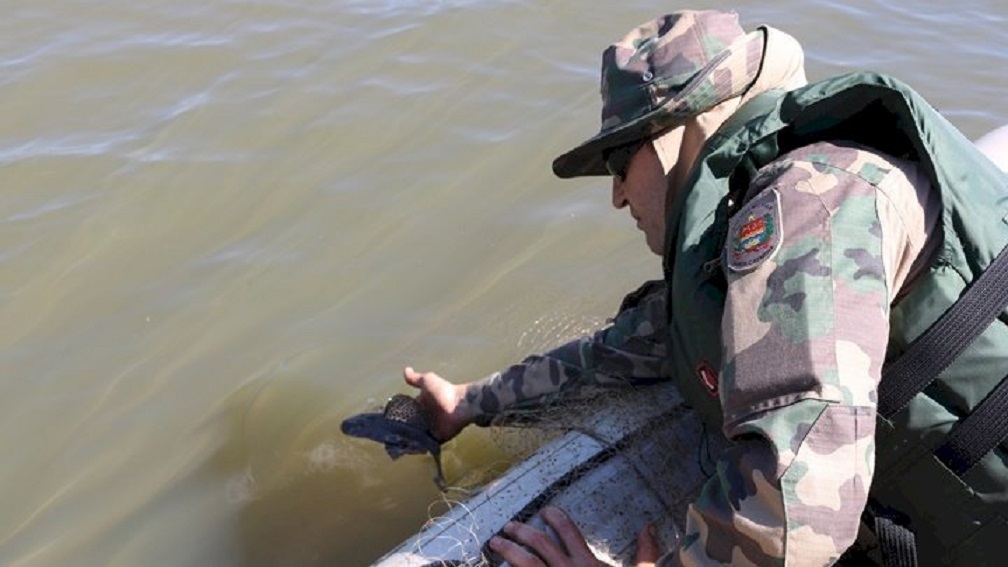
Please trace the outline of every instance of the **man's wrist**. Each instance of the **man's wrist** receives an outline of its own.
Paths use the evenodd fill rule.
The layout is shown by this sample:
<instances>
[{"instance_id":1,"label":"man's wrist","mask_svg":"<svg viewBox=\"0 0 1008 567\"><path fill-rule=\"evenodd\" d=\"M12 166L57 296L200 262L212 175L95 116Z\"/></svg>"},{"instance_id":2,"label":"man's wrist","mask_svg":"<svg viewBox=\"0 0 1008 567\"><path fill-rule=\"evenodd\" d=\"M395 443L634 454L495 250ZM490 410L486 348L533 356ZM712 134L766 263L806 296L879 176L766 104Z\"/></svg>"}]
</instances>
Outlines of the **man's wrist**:
<instances>
[{"instance_id":1,"label":"man's wrist","mask_svg":"<svg viewBox=\"0 0 1008 567\"><path fill-rule=\"evenodd\" d=\"M490 375L480 380L463 385L456 412L460 420L467 425L472 424L487 427L500 410L496 402L497 397L492 395L493 383L500 380L500 372Z\"/></svg>"}]
</instances>

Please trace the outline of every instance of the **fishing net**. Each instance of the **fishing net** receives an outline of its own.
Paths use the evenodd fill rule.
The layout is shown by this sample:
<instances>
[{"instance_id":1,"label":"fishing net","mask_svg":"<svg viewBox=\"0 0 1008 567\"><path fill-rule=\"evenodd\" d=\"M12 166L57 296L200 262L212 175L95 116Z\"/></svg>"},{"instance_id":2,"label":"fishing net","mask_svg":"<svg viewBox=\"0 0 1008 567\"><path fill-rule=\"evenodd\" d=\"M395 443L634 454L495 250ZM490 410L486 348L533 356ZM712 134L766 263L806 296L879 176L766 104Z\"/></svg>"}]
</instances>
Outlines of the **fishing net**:
<instances>
[{"instance_id":1,"label":"fishing net","mask_svg":"<svg viewBox=\"0 0 1008 567\"><path fill-rule=\"evenodd\" d=\"M564 509L578 524L596 555L615 566L632 562L637 534L650 522L656 525L662 550L674 549L680 536L688 504L696 498L707 478L713 473L717 457L727 444L719 432L706 430L697 412L688 406L672 382L652 386L609 388L586 392L533 411L509 412L496 417L490 435L515 464L485 484L460 486L457 479L448 479L454 487L445 492L443 506L419 533L379 561L378 565L413 566L442 565L501 565L501 561L484 544L510 520L523 521L550 532L537 513L547 504Z\"/></svg>"}]
</instances>

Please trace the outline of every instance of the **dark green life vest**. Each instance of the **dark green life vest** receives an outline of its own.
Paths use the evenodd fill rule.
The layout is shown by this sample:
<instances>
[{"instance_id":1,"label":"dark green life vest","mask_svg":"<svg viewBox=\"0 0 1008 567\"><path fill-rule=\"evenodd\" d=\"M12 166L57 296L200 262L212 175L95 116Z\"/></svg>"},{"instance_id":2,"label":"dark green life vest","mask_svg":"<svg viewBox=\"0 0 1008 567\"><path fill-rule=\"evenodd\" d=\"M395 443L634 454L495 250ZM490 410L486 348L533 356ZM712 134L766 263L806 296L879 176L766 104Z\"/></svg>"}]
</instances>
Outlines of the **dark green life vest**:
<instances>
[{"instance_id":1,"label":"dark green life vest","mask_svg":"<svg viewBox=\"0 0 1008 567\"><path fill-rule=\"evenodd\" d=\"M785 152L817 141L848 140L918 163L942 198L942 246L932 264L891 310L887 362L897 357L946 310L1008 244L1008 178L912 89L890 77L861 72L827 80L791 92L759 97L748 103L708 141L685 187L669 204L664 265L669 294L671 352L682 392L716 427L722 426L716 373L722 362L721 325L726 285L720 262L728 221L755 172ZM922 562L987 564L1002 561L1008 548L1008 451L1003 443L960 476L951 471L932 455L953 428L969 415L1008 374L1008 313L1002 312L996 321L927 388L890 419L880 417L876 439L876 470L870 498L901 512L917 536L918 555Z\"/></svg>"}]
</instances>

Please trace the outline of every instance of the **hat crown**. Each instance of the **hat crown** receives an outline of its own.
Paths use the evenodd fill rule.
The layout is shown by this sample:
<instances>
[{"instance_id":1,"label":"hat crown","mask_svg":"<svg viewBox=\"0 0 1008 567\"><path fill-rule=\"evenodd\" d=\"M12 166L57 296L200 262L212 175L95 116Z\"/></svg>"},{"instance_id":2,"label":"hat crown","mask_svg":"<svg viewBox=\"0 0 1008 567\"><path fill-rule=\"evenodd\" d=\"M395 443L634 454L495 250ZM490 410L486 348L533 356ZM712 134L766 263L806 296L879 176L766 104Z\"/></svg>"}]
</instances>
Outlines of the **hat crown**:
<instances>
[{"instance_id":1,"label":"hat crown","mask_svg":"<svg viewBox=\"0 0 1008 567\"><path fill-rule=\"evenodd\" d=\"M737 13L710 11L682 11L663 16L639 26L604 51L602 59L600 89L602 101L601 127L603 131L615 128L646 115L673 98L716 58L746 32L739 26ZM707 109L692 109L698 113Z\"/></svg>"},{"instance_id":2,"label":"hat crown","mask_svg":"<svg viewBox=\"0 0 1008 567\"><path fill-rule=\"evenodd\" d=\"M608 174L604 161L606 150L630 142L653 136L683 124L688 118L705 112L725 101L743 94L753 83L758 75L763 55L766 29L747 34L742 29L734 12L704 11L682 11L666 15L639 26L603 52L600 89L603 102L600 131L595 136L555 159L552 170L560 177Z\"/></svg>"}]
</instances>

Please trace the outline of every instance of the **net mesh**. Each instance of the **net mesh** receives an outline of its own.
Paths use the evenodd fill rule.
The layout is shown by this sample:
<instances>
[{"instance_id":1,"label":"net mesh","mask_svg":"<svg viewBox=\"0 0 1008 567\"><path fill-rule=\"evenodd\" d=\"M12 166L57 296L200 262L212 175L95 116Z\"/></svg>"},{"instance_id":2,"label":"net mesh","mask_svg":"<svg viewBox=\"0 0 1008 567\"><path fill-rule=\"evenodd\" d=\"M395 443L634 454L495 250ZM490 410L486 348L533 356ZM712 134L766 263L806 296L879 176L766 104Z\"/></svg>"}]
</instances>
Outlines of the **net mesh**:
<instances>
[{"instance_id":1,"label":"net mesh","mask_svg":"<svg viewBox=\"0 0 1008 567\"><path fill-rule=\"evenodd\" d=\"M431 507L430 522L415 536L378 563L384 565L501 565L500 559L490 552L484 543L510 520L525 522L551 533L538 514L544 505L558 506L574 519L599 558L613 565L632 564L637 534L650 522L656 526L661 550L668 551L677 545L688 504L695 499L707 478L714 472L716 459L727 443L719 432L707 431L697 412L687 405L672 382L653 386L609 388L582 393L531 411L506 412L495 419L490 436L508 458L506 463L494 462L486 473L448 479L452 487ZM568 337L553 327L550 339L571 338L584 331L583 322L560 331L579 331ZM533 347L546 337L531 338L526 332L523 346Z\"/></svg>"},{"instance_id":2,"label":"net mesh","mask_svg":"<svg viewBox=\"0 0 1008 567\"><path fill-rule=\"evenodd\" d=\"M451 488L431 511L431 520L419 534L400 548L399 565L500 565L500 560L487 550L484 543L510 520L521 521L551 532L537 514L545 504L563 509L575 520L598 557L614 565L631 564L637 534L649 521L657 526L661 550L671 550L677 544L688 504L697 496L704 482L713 472L717 456L726 444L722 438L707 431L695 411L684 404L672 384L641 388L628 388L597 393L591 397L557 403L534 417L525 413L504 415L495 426L494 436L506 444L517 443L518 461L501 476L483 486Z\"/></svg>"}]
</instances>

